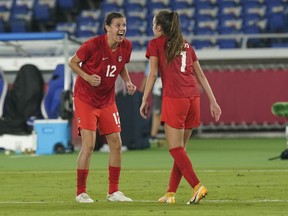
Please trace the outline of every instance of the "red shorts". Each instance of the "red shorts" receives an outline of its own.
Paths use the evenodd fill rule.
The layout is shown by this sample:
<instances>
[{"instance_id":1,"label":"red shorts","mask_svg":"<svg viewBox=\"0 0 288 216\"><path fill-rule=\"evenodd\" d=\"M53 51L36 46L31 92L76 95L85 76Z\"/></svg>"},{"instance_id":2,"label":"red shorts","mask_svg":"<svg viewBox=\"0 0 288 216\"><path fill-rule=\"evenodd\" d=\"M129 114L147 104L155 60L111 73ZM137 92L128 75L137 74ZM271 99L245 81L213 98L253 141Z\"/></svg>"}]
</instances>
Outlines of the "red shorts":
<instances>
[{"instance_id":1,"label":"red shorts","mask_svg":"<svg viewBox=\"0 0 288 216\"><path fill-rule=\"evenodd\" d=\"M161 120L162 123L166 123L170 126L174 128L181 129L190 129L194 128L199 127L200 123L200 98L198 95L197 97L185 98L177 98L163 97L162 101Z\"/></svg>"},{"instance_id":2,"label":"red shorts","mask_svg":"<svg viewBox=\"0 0 288 216\"><path fill-rule=\"evenodd\" d=\"M75 111L76 116L78 125L78 131L80 132L81 129L96 131L96 129L98 129L100 134L103 135L119 132L121 131L120 119L117 107L115 103L106 107L98 109L82 101L76 97L74 97Z\"/></svg>"}]
</instances>

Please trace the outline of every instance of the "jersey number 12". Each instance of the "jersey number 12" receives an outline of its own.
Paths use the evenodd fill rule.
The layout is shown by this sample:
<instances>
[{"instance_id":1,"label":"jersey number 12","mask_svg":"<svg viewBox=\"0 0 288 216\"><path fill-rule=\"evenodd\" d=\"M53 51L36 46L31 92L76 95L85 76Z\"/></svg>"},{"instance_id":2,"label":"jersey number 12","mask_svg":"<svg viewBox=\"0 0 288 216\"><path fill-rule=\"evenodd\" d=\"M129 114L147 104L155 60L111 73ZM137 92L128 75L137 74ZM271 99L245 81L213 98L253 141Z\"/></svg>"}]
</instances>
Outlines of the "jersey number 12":
<instances>
[{"instance_id":1,"label":"jersey number 12","mask_svg":"<svg viewBox=\"0 0 288 216\"><path fill-rule=\"evenodd\" d=\"M115 77L116 65L107 65L106 77Z\"/></svg>"}]
</instances>

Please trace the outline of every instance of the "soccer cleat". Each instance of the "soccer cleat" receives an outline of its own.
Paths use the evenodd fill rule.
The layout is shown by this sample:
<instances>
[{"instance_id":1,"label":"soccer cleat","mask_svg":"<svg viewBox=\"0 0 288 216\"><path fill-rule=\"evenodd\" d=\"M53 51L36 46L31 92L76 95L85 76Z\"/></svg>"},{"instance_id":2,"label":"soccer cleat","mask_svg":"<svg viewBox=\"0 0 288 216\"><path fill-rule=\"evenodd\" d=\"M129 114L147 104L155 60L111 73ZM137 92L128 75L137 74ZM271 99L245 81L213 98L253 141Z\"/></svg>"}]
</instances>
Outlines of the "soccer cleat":
<instances>
[{"instance_id":1,"label":"soccer cleat","mask_svg":"<svg viewBox=\"0 0 288 216\"><path fill-rule=\"evenodd\" d=\"M158 201L162 203L171 203L171 204L175 203L175 193L173 192L167 192L164 196L159 199Z\"/></svg>"},{"instance_id":2,"label":"soccer cleat","mask_svg":"<svg viewBox=\"0 0 288 216\"><path fill-rule=\"evenodd\" d=\"M88 194L84 193L79 194L78 196L76 196L75 200L76 198L76 202L83 203L93 203L94 201L90 198Z\"/></svg>"},{"instance_id":3,"label":"soccer cleat","mask_svg":"<svg viewBox=\"0 0 288 216\"><path fill-rule=\"evenodd\" d=\"M114 202L121 202L126 201L130 202L133 200L127 197L120 191L116 191L116 192L107 195L107 200Z\"/></svg>"},{"instance_id":4,"label":"soccer cleat","mask_svg":"<svg viewBox=\"0 0 288 216\"><path fill-rule=\"evenodd\" d=\"M204 198L205 198L208 193L208 191L206 187L204 186L200 186L200 188L196 191L194 190L191 200L188 202L186 203L189 204L199 204L200 200Z\"/></svg>"}]
</instances>

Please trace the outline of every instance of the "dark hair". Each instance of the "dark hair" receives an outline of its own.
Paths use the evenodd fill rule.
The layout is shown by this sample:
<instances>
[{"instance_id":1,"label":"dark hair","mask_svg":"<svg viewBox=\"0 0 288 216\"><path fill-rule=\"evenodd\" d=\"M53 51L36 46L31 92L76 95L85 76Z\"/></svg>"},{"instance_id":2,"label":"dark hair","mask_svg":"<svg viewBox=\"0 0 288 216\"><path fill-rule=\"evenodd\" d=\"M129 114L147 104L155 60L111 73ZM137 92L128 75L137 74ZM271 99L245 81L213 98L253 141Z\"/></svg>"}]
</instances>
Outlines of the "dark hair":
<instances>
[{"instance_id":1,"label":"dark hair","mask_svg":"<svg viewBox=\"0 0 288 216\"><path fill-rule=\"evenodd\" d=\"M107 31L105 27L105 25L106 25L110 26L112 22L113 19L118 18L126 18L122 13L116 12L111 12L107 14L105 19L103 29L104 27L104 32L107 33Z\"/></svg>"},{"instance_id":2,"label":"dark hair","mask_svg":"<svg viewBox=\"0 0 288 216\"><path fill-rule=\"evenodd\" d=\"M165 36L166 34L167 38L165 46L165 53L168 64L169 63L178 55L180 54L183 49L184 45L184 40L182 35L180 23L179 18L177 12L164 11L160 11L155 17L155 24L161 26L162 29Z\"/></svg>"}]
</instances>

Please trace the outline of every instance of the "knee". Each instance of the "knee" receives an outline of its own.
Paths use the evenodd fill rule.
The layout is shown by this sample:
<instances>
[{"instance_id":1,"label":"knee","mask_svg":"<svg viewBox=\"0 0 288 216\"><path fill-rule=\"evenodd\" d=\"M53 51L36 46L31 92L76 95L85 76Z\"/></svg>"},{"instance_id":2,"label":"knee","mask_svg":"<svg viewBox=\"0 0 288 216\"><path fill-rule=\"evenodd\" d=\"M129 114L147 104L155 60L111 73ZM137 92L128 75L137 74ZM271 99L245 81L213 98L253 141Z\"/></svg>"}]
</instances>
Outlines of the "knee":
<instances>
[{"instance_id":1,"label":"knee","mask_svg":"<svg viewBox=\"0 0 288 216\"><path fill-rule=\"evenodd\" d=\"M121 139L120 139L114 138L116 139L112 139L110 145L109 143L110 149L111 151L120 152L121 152L121 149L122 143Z\"/></svg>"},{"instance_id":2,"label":"knee","mask_svg":"<svg viewBox=\"0 0 288 216\"><path fill-rule=\"evenodd\" d=\"M91 155L94 150L94 145L84 145L82 144L81 152L84 154L89 155Z\"/></svg>"}]
</instances>

